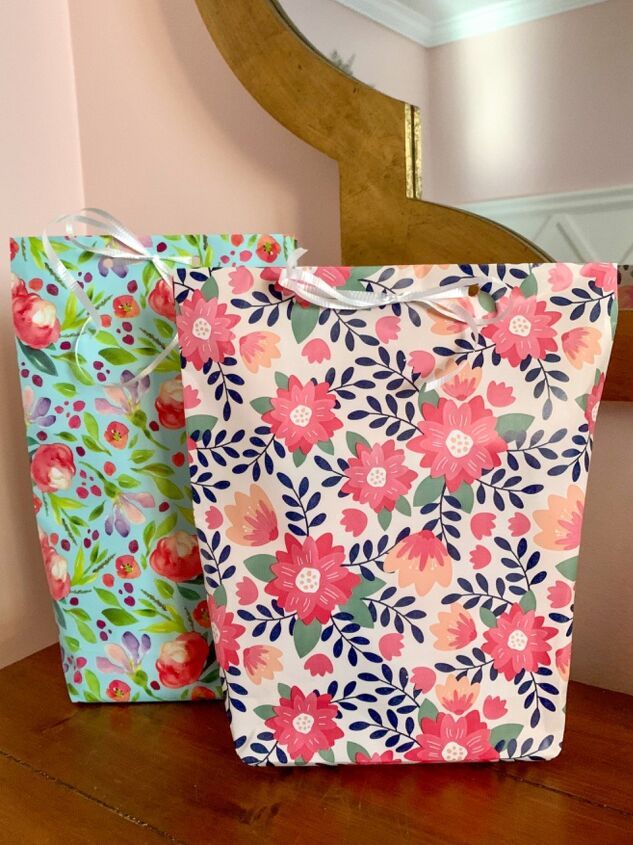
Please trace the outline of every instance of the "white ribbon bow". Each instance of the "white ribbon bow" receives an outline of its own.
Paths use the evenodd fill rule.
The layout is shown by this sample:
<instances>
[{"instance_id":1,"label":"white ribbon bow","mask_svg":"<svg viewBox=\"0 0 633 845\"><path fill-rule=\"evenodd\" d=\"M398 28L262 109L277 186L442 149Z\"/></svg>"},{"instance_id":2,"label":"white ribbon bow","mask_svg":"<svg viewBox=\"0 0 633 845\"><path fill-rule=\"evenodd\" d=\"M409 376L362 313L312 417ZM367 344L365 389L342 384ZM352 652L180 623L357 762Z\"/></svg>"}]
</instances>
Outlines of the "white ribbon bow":
<instances>
[{"instance_id":1,"label":"white ribbon bow","mask_svg":"<svg viewBox=\"0 0 633 845\"><path fill-rule=\"evenodd\" d=\"M308 302L323 308L338 310L362 310L399 303L416 302L448 318L466 324L477 336L480 328L493 323L499 318L498 314L481 319L477 319L458 303L444 304L449 300L463 299L469 296L469 288L474 285L481 288L476 279L470 279L467 283L462 279L443 285L425 289L409 289L402 291L380 289L379 291L353 291L332 287L314 274L310 268L298 266L297 261L307 252L299 247L290 254L286 268L282 269L279 280L279 285L292 292ZM446 374L426 382L426 390L434 389L457 374L467 364L466 360Z\"/></svg>"},{"instance_id":2,"label":"white ribbon bow","mask_svg":"<svg viewBox=\"0 0 633 845\"><path fill-rule=\"evenodd\" d=\"M46 227L42 235L42 244L52 271L64 285L79 301L89 315L77 335L74 348L76 366L82 369L79 356L79 343L87 326L92 322L95 332L101 327L101 315L79 282L64 265L52 246L49 235L49 228L65 224L67 238L71 243L85 251L111 258L120 258L130 261L151 261L159 274L167 283L171 284L171 272L165 262L173 262L185 265L196 266L198 262L197 258L190 256L169 255L165 256L152 252L129 230L119 221L107 212L97 208L84 208L77 212L62 216ZM73 227L78 223L86 224L111 236L127 249L102 245L86 245L78 240ZM124 385L128 387L153 372L160 363L177 347L178 341L175 335L168 345L162 349L155 359ZM103 382L104 387L114 385Z\"/></svg>"}]
</instances>

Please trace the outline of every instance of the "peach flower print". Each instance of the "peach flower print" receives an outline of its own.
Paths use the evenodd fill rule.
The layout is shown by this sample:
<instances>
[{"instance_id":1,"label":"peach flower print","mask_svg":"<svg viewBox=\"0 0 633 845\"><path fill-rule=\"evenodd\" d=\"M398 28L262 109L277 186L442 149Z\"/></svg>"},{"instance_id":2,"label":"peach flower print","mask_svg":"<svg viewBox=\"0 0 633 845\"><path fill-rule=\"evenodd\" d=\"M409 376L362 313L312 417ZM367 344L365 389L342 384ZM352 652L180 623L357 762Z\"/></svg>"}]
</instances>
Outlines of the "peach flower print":
<instances>
[{"instance_id":1,"label":"peach flower print","mask_svg":"<svg viewBox=\"0 0 633 845\"><path fill-rule=\"evenodd\" d=\"M584 509L584 492L576 485L570 485L565 496L553 495L548 496L548 508L544 510L538 510L534 512L534 519L541 530L534 538L535 543L542 548L557 551L571 551L577 549L579 545Z\"/></svg>"},{"instance_id":2,"label":"peach flower print","mask_svg":"<svg viewBox=\"0 0 633 845\"><path fill-rule=\"evenodd\" d=\"M449 675L444 684L438 684L435 689L438 700L444 709L457 715L461 715L473 707L479 695L480 685L477 683L471 684L467 677L463 677L458 680L456 676Z\"/></svg>"},{"instance_id":3,"label":"peach flower print","mask_svg":"<svg viewBox=\"0 0 633 845\"><path fill-rule=\"evenodd\" d=\"M248 494L240 492L235 493L234 504L226 506L225 513L230 525L226 533L229 540L243 546L260 546L265 545L278 537L277 517L270 501L263 489L256 484L252 484Z\"/></svg>"},{"instance_id":4,"label":"peach flower print","mask_svg":"<svg viewBox=\"0 0 633 845\"><path fill-rule=\"evenodd\" d=\"M565 355L574 368L579 369L585 364L593 364L596 358L601 352L601 346L600 342L601 334L595 327L587 326L572 329L562 335L562 343L563 351Z\"/></svg>"},{"instance_id":5,"label":"peach flower print","mask_svg":"<svg viewBox=\"0 0 633 845\"><path fill-rule=\"evenodd\" d=\"M471 615L462 605L455 603L450 606L450 610L440 612L436 623L429 627L435 637L434 648L443 651L449 651L462 649L475 639L477 635L475 624Z\"/></svg>"}]
</instances>

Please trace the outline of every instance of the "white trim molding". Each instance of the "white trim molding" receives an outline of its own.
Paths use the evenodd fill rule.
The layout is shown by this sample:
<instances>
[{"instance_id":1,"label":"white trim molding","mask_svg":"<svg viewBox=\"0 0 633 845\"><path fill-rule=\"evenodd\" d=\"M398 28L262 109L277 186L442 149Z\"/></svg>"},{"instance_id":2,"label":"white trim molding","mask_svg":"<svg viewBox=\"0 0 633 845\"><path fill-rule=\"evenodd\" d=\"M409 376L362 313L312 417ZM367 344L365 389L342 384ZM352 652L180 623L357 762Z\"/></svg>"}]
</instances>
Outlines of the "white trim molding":
<instances>
[{"instance_id":1,"label":"white trim molding","mask_svg":"<svg viewBox=\"0 0 633 845\"><path fill-rule=\"evenodd\" d=\"M605 2L607 0L501 0L495 3L484 3L477 8L464 11L452 16L432 18L398 0L335 0L341 4L402 35L426 47L432 47L467 38L492 32L580 8Z\"/></svg>"},{"instance_id":2,"label":"white trim molding","mask_svg":"<svg viewBox=\"0 0 633 845\"><path fill-rule=\"evenodd\" d=\"M463 209L496 221L520 233L541 247L555 259L574 262L613 261L622 264L633 264L633 186L617 186L612 188L545 195L491 200L461 205Z\"/></svg>"}]
</instances>

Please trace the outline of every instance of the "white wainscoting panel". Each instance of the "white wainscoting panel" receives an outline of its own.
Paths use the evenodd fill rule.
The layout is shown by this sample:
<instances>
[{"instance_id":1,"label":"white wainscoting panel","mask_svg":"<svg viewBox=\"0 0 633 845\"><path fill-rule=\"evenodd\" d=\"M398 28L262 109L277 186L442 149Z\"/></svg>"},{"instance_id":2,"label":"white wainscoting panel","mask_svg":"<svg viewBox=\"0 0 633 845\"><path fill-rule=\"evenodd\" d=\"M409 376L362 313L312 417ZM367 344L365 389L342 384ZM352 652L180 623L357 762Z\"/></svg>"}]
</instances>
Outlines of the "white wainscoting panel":
<instances>
[{"instance_id":1,"label":"white wainscoting panel","mask_svg":"<svg viewBox=\"0 0 633 845\"><path fill-rule=\"evenodd\" d=\"M556 260L573 262L612 261L621 264L633 264L633 186L620 186L608 189L494 200L462 205L464 209L496 221L523 235L539 246Z\"/></svg>"}]
</instances>

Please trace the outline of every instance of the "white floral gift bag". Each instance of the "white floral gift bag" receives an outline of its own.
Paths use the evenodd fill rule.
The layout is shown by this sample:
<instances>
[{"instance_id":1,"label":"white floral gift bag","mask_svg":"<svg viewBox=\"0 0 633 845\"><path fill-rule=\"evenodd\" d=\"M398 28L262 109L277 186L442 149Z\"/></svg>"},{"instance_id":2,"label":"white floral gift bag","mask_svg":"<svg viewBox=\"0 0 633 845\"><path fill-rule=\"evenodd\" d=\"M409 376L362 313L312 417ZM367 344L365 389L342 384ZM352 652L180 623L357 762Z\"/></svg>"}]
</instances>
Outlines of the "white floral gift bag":
<instances>
[{"instance_id":1,"label":"white floral gift bag","mask_svg":"<svg viewBox=\"0 0 633 845\"><path fill-rule=\"evenodd\" d=\"M175 281L189 443L194 509L214 637L236 749L249 764L467 762L553 758L561 748L571 645L573 591L592 436L616 320L617 269L611 264L343 267L178 271Z\"/></svg>"}]
</instances>

